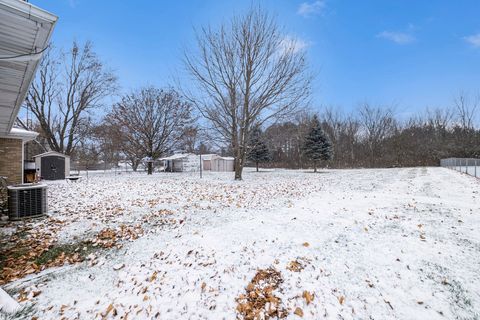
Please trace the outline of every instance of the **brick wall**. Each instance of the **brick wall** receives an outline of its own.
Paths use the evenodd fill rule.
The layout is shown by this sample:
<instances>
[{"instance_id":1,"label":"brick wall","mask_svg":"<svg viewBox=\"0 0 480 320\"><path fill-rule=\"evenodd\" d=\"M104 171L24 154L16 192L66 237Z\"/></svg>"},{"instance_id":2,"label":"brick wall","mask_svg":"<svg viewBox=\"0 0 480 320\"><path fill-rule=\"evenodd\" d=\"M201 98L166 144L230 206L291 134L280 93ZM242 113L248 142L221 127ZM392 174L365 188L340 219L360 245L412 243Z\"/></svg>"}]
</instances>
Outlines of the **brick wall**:
<instances>
[{"instance_id":1,"label":"brick wall","mask_svg":"<svg viewBox=\"0 0 480 320\"><path fill-rule=\"evenodd\" d=\"M22 171L23 167L22 162L22 139L14 139L0 138L0 176L7 176L9 184L15 184L22 183Z\"/></svg>"}]
</instances>

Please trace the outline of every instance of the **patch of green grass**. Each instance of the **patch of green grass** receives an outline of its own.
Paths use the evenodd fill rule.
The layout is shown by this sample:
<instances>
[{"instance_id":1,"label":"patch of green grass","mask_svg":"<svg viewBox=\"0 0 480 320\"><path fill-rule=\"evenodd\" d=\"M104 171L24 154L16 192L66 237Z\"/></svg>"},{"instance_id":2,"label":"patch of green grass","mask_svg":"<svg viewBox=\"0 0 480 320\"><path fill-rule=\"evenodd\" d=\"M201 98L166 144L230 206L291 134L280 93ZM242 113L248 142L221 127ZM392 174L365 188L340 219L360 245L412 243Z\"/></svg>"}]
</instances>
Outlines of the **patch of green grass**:
<instances>
[{"instance_id":1,"label":"patch of green grass","mask_svg":"<svg viewBox=\"0 0 480 320\"><path fill-rule=\"evenodd\" d=\"M7 258L4 254L0 254L0 271L2 271L4 269L6 260Z\"/></svg>"},{"instance_id":2,"label":"patch of green grass","mask_svg":"<svg viewBox=\"0 0 480 320\"><path fill-rule=\"evenodd\" d=\"M9 257L10 258L15 258L15 259L19 258L24 255L29 251L29 249L22 247L20 247L12 253ZM4 254L0 254L0 271L4 269L6 263L7 257L8 256Z\"/></svg>"},{"instance_id":3,"label":"patch of green grass","mask_svg":"<svg viewBox=\"0 0 480 320\"><path fill-rule=\"evenodd\" d=\"M89 254L99 249L93 246L90 242L79 242L77 243L56 245L52 247L48 250L44 252L38 257L34 260L37 265L43 265L49 262L54 260L58 257L63 253L66 255L72 255L78 253L80 257L85 258Z\"/></svg>"},{"instance_id":4,"label":"patch of green grass","mask_svg":"<svg viewBox=\"0 0 480 320\"><path fill-rule=\"evenodd\" d=\"M25 230L22 230L17 232L16 231L15 236L16 236L22 239L25 239L29 234L30 233Z\"/></svg>"}]
</instances>

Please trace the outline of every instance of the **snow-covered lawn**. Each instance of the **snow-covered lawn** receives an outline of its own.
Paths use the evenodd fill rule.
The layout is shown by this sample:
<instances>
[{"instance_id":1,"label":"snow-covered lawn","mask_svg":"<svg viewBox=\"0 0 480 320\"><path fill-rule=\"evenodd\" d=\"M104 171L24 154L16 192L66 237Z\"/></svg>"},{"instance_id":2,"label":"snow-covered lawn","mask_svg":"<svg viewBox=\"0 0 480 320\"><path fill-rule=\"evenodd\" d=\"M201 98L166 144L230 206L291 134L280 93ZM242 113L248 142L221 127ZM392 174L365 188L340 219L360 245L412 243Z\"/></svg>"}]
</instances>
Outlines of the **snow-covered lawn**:
<instances>
[{"instance_id":1,"label":"snow-covered lawn","mask_svg":"<svg viewBox=\"0 0 480 320\"><path fill-rule=\"evenodd\" d=\"M152 177L141 174L99 175L74 183L50 183L49 188L49 203L56 226L53 230L55 241L67 244L95 238L104 230L134 230L114 243L90 254L84 262L48 269L2 286L17 298L22 297L24 309L19 317L45 319L232 319L259 311L275 313L290 318L321 319L479 319L480 312L480 180L443 168L405 168L399 169L357 170L326 170L318 174L301 171L280 170L260 172L247 171L242 182L232 181L232 174L208 173L200 180L197 175L156 173ZM262 304L262 287L256 283L260 270L274 270L276 284L267 290L266 304ZM249 310L251 301L259 303L259 309ZM44 220L30 223L39 227L47 226Z\"/></svg>"}]
</instances>

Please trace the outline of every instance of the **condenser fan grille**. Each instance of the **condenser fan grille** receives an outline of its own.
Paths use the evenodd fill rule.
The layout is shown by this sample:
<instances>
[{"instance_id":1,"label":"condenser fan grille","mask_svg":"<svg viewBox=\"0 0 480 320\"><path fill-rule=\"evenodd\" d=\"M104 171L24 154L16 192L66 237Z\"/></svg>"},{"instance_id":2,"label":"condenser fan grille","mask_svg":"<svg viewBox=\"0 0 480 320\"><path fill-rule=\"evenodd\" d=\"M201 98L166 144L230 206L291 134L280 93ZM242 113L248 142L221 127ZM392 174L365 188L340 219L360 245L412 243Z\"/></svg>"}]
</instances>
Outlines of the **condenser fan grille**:
<instances>
[{"instance_id":1,"label":"condenser fan grille","mask_svg":"<svg viewBox=\"0 0 480 320\"><path fill-rule=\"evenodd\" d=\"M8 192L8 199L9 215L10 219L17 219L38 216L47 213L47 187L44 185L34 187L30 186L22 188L21 186L15 187L9 187Z\"/></svg>"}]
</instances>

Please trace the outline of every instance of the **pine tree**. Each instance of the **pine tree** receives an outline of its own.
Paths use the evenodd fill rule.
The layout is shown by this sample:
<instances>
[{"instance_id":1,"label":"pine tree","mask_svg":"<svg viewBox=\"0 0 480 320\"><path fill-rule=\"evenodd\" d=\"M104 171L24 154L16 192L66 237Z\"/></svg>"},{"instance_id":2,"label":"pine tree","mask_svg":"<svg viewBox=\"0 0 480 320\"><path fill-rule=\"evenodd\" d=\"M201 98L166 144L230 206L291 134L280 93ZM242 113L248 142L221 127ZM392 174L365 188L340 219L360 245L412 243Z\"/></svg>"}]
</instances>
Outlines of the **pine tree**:
<instances>
[{"instance_id":1,"label":"pine tree","mask_svg":"<svg viewBox=\"0 0 480 320\"><path fill-rule=\"evenodd\" d=\"M313 161L314 167L314 172L317 172L317 161L326 161L332 159L332 146L328 138L325 134L321 128L321 125L317 115L314 115L311 124L310 130L305 137L303 146L302 150L304 155L310 160Z\"/></svg>"},{"instance_id":2,"label":"pine tree","mask_svg":"<svg viewBox=\"0 0 480 320\"><path fill-rule=\"evenodd\" d=\"M256 171L259 172L259 163L268 161L271 159L269 150L266 144L262 138L262 134L261 130L257 126L252 132L250 136L249 143L250 150L247 156L248 160L255 162L256 166Z\"/></svg>"}]
</instances>

